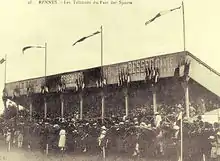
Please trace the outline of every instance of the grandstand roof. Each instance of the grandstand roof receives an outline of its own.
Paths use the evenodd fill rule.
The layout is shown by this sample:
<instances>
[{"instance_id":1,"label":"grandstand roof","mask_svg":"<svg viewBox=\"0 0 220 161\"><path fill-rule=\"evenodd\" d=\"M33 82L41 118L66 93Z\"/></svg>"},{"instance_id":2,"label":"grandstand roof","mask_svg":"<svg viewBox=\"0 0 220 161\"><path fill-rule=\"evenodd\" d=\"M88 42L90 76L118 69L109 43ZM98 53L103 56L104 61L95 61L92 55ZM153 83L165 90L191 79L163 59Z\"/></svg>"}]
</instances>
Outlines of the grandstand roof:
<instances>
[{"instance_id":1,"label":"grandstand roof","mask_svg":"<svg viewBox=\"0 0 220 161\"><path fill-rule=\"evenodd\" d=\"M146 66L155 68L155 67L159 68L160 72L160 77L164 78L166 77L170 77L174 76L175 71L178 66L183 64L184 62L189 61L190 63L190 67L189 76L203 86L212 92L219 96L220 96L220 87L217 86L220 82L220 74L202 61L192 54L188 52L181 51L181 52L172 53L151 57L143 58L135 60L113 64L103 66L103 74L106 79L108 84L116 84L118 81L118 75L121 71L128 72L131 77L131 81L140 81L145 79L145 70ZM7 83L6 88L8 95L12 95L15 88L20 89L25 95L28 85L33 85L35 89L35 93L39 93L42 85L53 80L57 82L63 82L69 87L74 86L75 82L79 77L83 77L87 86L91 87L95 86L95 80L100 79L101 74L101 67L97 66L89 69L60 73L54 75L50 75L46 77L42 77L34 78L13 82Z\"/></svg>"}]
</instances>

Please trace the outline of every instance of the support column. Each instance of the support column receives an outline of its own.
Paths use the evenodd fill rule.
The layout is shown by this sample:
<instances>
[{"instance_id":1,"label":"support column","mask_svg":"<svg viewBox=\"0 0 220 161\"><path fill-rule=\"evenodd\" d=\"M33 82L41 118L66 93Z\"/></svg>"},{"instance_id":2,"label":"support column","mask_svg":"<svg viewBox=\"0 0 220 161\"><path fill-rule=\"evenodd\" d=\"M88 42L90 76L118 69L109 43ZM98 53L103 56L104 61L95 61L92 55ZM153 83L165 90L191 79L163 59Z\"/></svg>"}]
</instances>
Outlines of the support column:
<instances>
[{"instance_id":1,"label":"support column","mask_svg":"<svg viewBox=\"0 0 220 161\"><path fill-rule=\"evenodd\" d=\"M125 102L125 110L126 118L129 114L129 110L128 101L128 89L126 86L124 90Z\"/></svg>"},{"instance_id":2,"label":"support column","mask_svg":"<svg viewBox=\"0 0 220 161\"><path fill-rule=\"evenodd\" d=\"M80 93L80 120L84 119L83 118L83 95L84 94Z\"/></svg>"},{"instance_id":3,"label":"support column","mask_svg":"<svg viewBox=\"0 0 220 161\"><path fill-rule=\"evenodd\" d=\"M61 105L61 118L64 118L64 98L63 94L60 95Z\"/></svg>"},{"instance_id":4,"label":"support column","mask_svg":"<svg viewBox=\"0 0 220 161\"><path fill-rule=\"evenodd\" d=\"M190 118L189 103L190 103L189 98L189 90L188 83L188 79L184 79L181 83L182 86L184 90L184 94L185 100L184 98L185 102L185 106L186 114L186 118Z\"/></svg>"},{"instance_id":5,"label":"support column","mask_svg":"<svg viewBox=\"0 0 220 161\"><path fill-rule=\"evenodd\" d=\"M102 123L104 123L105 113L105 97L104 92L102 89L101 96L102 97L101 99L102 113L102 117L101 115L102 119Z\"/></svg>"},{"instance_id":6,"label":"support column","mask_svg":"<svg viewBox=\"0 0 220 161\"><path fill-rule=\"evenodd\" d=\"M156 86L152 86L152 90L153 100L153 109L154 115L157 111L157 104L156 91Z\"/></svg>"},{"instance_id":7,"label":"support column","mask_svg":"<svg viewBox=\"0 0 220 161\"><path fill-rule=\"evenodd\" d=\"M190 117L189 110L189 92L188 81L185 81L185 87L184 91L185 95L185 99L186 113L186 117L189 118Z\"/></svg>"},{"instance_id":8,"label":"support column","mask_svg":"<svg viewBox=\"0 0 220 161\"><path fill-rule=\"evenodd\" d=\"M33 106L32 99L30 96L29 101L29 109L30 121L32 121L33 110Z\"/></svg>"},{"instance_id":9,"label":"support column","mask_svg":"<svg viewBox=\"0 0 220 161\"><path fill-rule=\"evenodd\" d=\"M45 95L44 97L44 117L46 120L47 116L47 100Z\"/></svg>"}]
</instances>

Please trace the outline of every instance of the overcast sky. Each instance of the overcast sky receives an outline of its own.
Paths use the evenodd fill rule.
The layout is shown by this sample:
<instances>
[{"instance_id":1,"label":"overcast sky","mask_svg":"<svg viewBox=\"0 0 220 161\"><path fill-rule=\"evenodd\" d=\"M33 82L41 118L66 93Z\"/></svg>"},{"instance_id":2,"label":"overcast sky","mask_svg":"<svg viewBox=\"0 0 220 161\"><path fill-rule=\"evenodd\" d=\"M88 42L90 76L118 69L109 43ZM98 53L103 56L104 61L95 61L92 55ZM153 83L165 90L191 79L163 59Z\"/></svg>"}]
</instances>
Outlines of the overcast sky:
<instances>
[{"instance_id":1,"label":"overcast sky","mask_svg":"<svg viewBox=\"0 0 220 161\"><path fill-rule=\"evenodd\" d=\"M1 45L0 52L0 57L4 57L5 53L8 55L7 68L7 82L15 81L44 75L44 49L30 49L22 56L22 48L27 45L43 45L47 41L48 49L48 63L47 74L52 74L76 70L100 65L100 35L97 35L73 47L72 45L75 40L88 35L99 30L101 25L103 26L104 50L104 64L114 63L124 61L179 51L183 50L182 10L177 10L159 18L149 25L145 26L145 22L154 16L160 11L177 7L181 5L181 0L130 0L134 4L130 5L60 5L62 4L50 5L28 4L28 0L0 1L0 23L1 21L0 36ZM220 0L185 0L186 42L186 46L187 50L205 62L213 68L220 72L219 58L220 50L219 45L220 31L220 20L219 18L220 12L219 8L220 4ZM4 81L4 65L0 65L0 70L0 88L2 92Z\"/></svg>"}]
</instances>

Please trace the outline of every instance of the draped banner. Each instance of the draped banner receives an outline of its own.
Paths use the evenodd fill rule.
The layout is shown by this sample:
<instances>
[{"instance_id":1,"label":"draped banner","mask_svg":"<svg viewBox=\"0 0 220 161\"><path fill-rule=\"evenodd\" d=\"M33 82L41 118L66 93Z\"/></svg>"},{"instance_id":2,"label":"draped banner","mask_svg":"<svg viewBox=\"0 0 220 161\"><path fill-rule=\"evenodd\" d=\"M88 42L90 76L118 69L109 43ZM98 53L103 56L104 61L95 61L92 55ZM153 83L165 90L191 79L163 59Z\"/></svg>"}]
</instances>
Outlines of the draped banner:
<instances>
[{"instance_id":1,"label":"draped banner","mask_svg":"<svg viewBox=\"0 0 220 161\"><path fill-rule=\"evenodd\" d=\"M174 76L175 71L178 66L185 62L185 56L186 56L185 52L181 52L177 53L147 58L121 63L111 65L103 66L103 74L108 84L117 84L119 77L119 73L127 73L130 77L130 81L140 81L145 80L146 74L146 68L151 68L153 69L158 68L160 77L161 78ZM82 71L73 72L71 73L59 74L59 78L56 82L57 84L61 83L65 85L66 89L71 89L76 88L77 84L76 85L77 79L83 80L87 87L92 87L96 86L95 82L101 78L101 67L90 69ZM33 88L34 93L41 93L41 86L45 84L45 80L43 76L42 78L38 78L21 81L11 83L7 83L6 87L6 91L8 96L13 96L13 91L15 88L20 90L20 95L27 95L27 88L29 87ZM53 85L54 90L56 85Z\"/></svg>"},{"instance_id":2,"label":"draped banner","mask_svg":"<svg viewBox=\"0 0 220 161\"><path fill-rule=\"evenodd\" d=\"M105 66L103 68L104 73L106 77L108 84L116 84L118 81L118 75L122 70L129 73L131 81L140 81L145 79L145 68L148 67L159 68L160 76L161 78L166 77L170 77L174 76L175 69L185 60L185 55L182 51L182 53L171 54L167 55L163 55L155 57L148 58L130 61L128 62L116 64Z\"/></svg>"},{"instance_id":3,"label":"draped banner","mask_svg":"<svg viewBox=\"0 0 220 161\"><path fill-rule=\"evenodd\" d=\"M12 97L15 89L18 89L20 91L20 95L26 95L27 93L27 89L31 87L32 89L33 87L33 92L36 93L40 93L41 91L41 86L45 84L45 79L43 78L36 78L34 79L26 80L17 82L7 83L6 86L6 91L8 96L11 97Z\"/></svg>"},{"instance_id":4,"label":"draped banner","mask_svg":"<svg viewBox=\"0 0 220 161\"><path fill-rule=\"evenodd\" d=\"M71 89L75 87L76 87L76 80L80 78L83 78L83 73L81 72L73 72L75 73L70 73L61 75L61 83L65 84L66 88L67 89Z\"/></svg>"}]
</instances>

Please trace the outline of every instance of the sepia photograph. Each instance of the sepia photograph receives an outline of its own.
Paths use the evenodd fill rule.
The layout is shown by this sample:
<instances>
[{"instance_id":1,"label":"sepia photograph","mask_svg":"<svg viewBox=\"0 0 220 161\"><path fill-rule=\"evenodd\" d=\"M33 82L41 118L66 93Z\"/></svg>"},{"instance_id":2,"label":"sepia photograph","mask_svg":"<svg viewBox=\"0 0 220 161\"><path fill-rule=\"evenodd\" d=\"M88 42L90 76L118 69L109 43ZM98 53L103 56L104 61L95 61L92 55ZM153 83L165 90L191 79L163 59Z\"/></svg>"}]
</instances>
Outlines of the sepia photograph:
<instances>
[{"instance_id":1,"label":"sepia photograph","mask_svg":"<svg viewBox=\"0 0 220 161\"><path fill-rule=\"evenodd\" d=\"M219 45L220 29L219 9L220 1L216 0L193 1L189 0L74 0L12 0L0 2L0 19L1 23L0 38L1 43L0 54L0 95L0 160L11 161L220 161L220 50Z\"/></svg>"}]
</instances>

